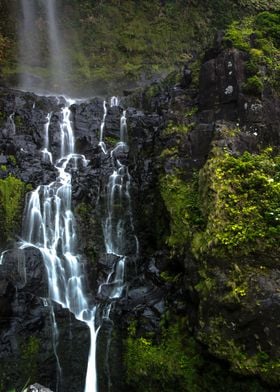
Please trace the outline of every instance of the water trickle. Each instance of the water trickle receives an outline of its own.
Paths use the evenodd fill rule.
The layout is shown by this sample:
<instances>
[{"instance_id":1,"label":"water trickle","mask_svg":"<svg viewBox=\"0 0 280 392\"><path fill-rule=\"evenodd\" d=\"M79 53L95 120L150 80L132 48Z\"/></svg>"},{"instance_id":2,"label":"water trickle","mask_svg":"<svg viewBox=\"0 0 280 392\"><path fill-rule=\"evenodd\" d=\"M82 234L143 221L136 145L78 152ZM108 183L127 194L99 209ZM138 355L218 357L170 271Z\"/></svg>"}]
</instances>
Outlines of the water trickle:
<instances>
[{"instance_id":1,"label":"water trickle","mask_svg":"<svg viewBox=\"0 0 280 392\"><path fill-rule=\"evenodd\" d=\"M114 96L112 98L111 96L110 103L110 107L115 107L119 106L119 101L118 97Z\"/></svg>"},{"instance_id":2,"label":"water trickle","mask_svg":"<svg viewBox=\"0 0 280 392\"><path fill-rule=\"evenodd\" d=\"M105 100L103 103L103 111L104 109L103 117L100 128L100 138L99 145L101 148L104 154L107 154L107 150L106 145L103 139L104 135L104 130L105 124L107 113L107 105Z\"/></svg>"},{"instance_id":3,"label":"water trickle","mask_svg":"<svg viewBox=\"0 0 280 392\"><path fill-rule=\"evenodd\" d=\"M47 116L47 121L45 125L44 126L45 135L44 140L44 148L42 149L43 159L46 163L47 162L53 163L53 159L52 154L49 150L50 150L49 141L49 128L51 116L51 114L50 112Z\"/></svg>"},{"instance_id":4,"label":"water trickle","mask_svg":"<svg viewBox=\"0 0 280 392\"><path fill-rule=\"evenodd\" d=\"M16 128L14 120L14 117L15 113L11 113L13 114L10 114L7 120L6 125L8 129L9 133L11 136L16 134Z\"/></svg>"},{"instance_id":5,"label":"water trickle","mask_svg":"<svg viewBox=\"0 0 280 392\"><path fill-rule=\"evenodd\" d=\"M2 265L3 264L5 255L8 251L6 250L2 252L0 256L0 265Z\"/></svg>"}]
</instances>

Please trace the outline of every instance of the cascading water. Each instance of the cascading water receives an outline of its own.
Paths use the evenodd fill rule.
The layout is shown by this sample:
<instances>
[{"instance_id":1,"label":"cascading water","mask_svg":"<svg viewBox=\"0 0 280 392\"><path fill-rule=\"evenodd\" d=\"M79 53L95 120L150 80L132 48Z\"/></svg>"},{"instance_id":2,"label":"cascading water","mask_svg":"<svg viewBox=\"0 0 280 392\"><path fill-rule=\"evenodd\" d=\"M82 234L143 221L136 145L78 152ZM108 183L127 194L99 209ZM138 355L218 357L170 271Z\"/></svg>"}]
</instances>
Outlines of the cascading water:
<instances>
[{"instance_id":1,"label":"cascading water","mask_svg":"<svg viewBox=\"0 0 280 392\"><path fill-rule=\"evenodd\" d=\"M58 174L57 180L48 185L41 185L30 194L24 226L24 233L21 248L34 247L40 250L47 270L49 285L49 295L50 299L71 311L77 319L84 322L89 326L92 342L89 357L85 392L96 392L95 350L96 332L94 323L96 309L90 306L87 299L85 287L85 274L79 256L76 252L76 223L71 207L72 188L71 183L71 175L68 171L70 166L75 170L76 161L81 160L83 165L87 166L87 161L84 156L74 153L74 137L70 119L70 104L75 102L68 101L68 105L62 109L63 119L60 125L61 143L61 154L55 164ZM46 132L49 127L46 123ZM46 136L45 143L48 140Z\"/></svg>"},{"instance_id":2,"label":"cascading water","mask_svg":"<svg viewBox=\"0 0 280 392\"><path fill-rule=\"evenodd\" d=\"M44 2L46 10L48 30L49 46L49 70L51 75L52 86L55 90L57 86L63 86L65 91L66 85L66 76L70 73L67 70L67 66L68 62L65 55L64 47L60 32L58 26L56 10L55 5L56 0L48 0Z\"/></svg>"},{"instance_id":3,"label":"cascading water","mask_svg":"<svg viewBox=\"0 0 280 392\"><path fill-rule=\"evenodd\" d=\"M19 87L23 90L39 92L44 91L66 91L68 86L66 80L70 73L68 68L69 60L65 54L63 39L59 29L58 18L56 10L56 0L46 0L39 2L36 0L21 0L21 22L19 25L19 46L20 50L19 63L22 71L20 75ZM36 69L39 70L45 67L46 63L48 64L48 81L44 82L42 78L36 76ZM38 28L39 22L39 17L45 20L45 29ZM45 50L41 49L46 46ZM44 42L48 42L47 46Z\"/></svg>"},{"instance_id":4,"label":"cascading water","mask_svg":"<svg viewBox=\"0 0 280 392\"><path fill-rule=\"evenodd\" d=\"M120 122L120 140L113 149L110 154L113 171L109 178L107 186L106 207L106 213L103 222L103 229L106 251L107 255L115 255L116 261L112 267L105 283L101 284L99 288L99 294L106 287L107 297L111 299L121 298L125 284L124 278L125 276L125 265L128 254L131 254L131 248L136 254L138 251L138 240L135 233L132 214L130 190L131 178L127 166L121 162L122 158L126 158L129 150L126 142L127 136L126 111L123 111ZM119 105L116 97L111 98L111 107ZM105 315L108 317L109 313ZM129 247L127 246L129 241Z\"/></svg>"},{"instance_id":5,"label":"cascading water","mask_svg":"<svg viewBox=\"0 0 280 392\"><path fill-rule=\"evenodd\" d=\"M30 67L38 65L38 61L40 56L39 45L37 37L36 18L36 3L32 1L28 0L21 0L21 4L22 18L20 25L19 32L19 45L20 51L19 58L21 66L24 68L24 72L22 72L20 78L19 87L24 90L30 90L35 88L34 80L29 70Z\"/></svg>"},{"instance_id":6,"label":"cascading water","mask_svg":"<svg viewBox=\"0 0 280 392\"><path fill-rule=\"evenodd\" d=\"M50 112L47 116L47 121L44 127L45 134L44 147L42 150L43 158L44 161L47 162L53 163L53 159L52 154L49 150L50 150L49 141L49 129L51 114Z\"/></svg>"},{"instance_id":7,"label":"cascading water","mask_svg":"<svg viewBox=\"0 0 280 392\"><path fill-rule=\"evenodd\" d=\"M76 170L78 161L85 167L88 163L85 157L74 152L75 140L70 118L71 114L70 106L75 102L68 100L62 111L62 120L60 124L60 154L54 163L49 134L52 113L48 113L44 129L44 145L41 151L43 161L53 164L58 174L56 180L48 185L40 185L30 194L26 208L22 242L19 248L24 249L31 247L38 249L42 256L48 276L49 298L44 300L48 305L53 301L72 312L77 319L87 324L90 330L91 343L89 352L84 392L97 392L96 353L97 337L103 322L109 319L113 301L122 296L125 286L125 267L132 248L134 253L138 253L138 241L135 233L132 216L130 189L131 178L126 163L128 152L126 114L124 110L120 120L120 140L112 150L107 149L104 139L104 133L108 104L104 100L103 105L104 112L100 128L99 145L103 154L110 158L112 173L109 177L106 190L106 199L103 223L103 230L106 254L113 256L114 261L106 279L98 289L98 293L106 291L102 307L89 303L84 267L77 251L77 241L76 222L71 208L72 190L72 172ZM49 68L51 88L64 87L67 76L66 63L62 41L60 37L54 0L46 0L39 4L45 12L49 52ZM36 15L38 11L38 3L34 0L21 0L23 20L20 30L20 64L24 68L41 63L39 44L36 33ZM21 88L30 91L39 91L33 79L27 72L23 74L20 83ZM50 305L53 324L53 344L59 372L61 371L56 349L58 333L53 307ZM110 107L115 107L119 105L118 97L111 97ZM0 258L2 264L5 253ZM12 123L13 115L9 119Z\"/></svg>"}]
</instances>

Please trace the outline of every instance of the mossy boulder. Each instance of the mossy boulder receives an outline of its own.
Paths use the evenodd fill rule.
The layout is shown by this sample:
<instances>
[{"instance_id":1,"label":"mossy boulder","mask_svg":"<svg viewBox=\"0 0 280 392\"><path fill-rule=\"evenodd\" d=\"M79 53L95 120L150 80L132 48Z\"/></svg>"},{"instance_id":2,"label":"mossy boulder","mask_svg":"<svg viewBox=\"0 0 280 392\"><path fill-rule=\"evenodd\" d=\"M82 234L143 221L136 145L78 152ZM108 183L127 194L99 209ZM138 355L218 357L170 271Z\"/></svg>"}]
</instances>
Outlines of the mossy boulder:
<instances>
[{"instance_id":1,"label":"mossy boulder","mask_svg":"<svg viewBox=\"0 0 280 392\"><path fill-rule=\"evenodd\" d=\"M24 205L24 200L26 192L30 190L30 186L25 183L19 179L11 175L10 175L4 179L0 179L0 220L2 228L0 238L0 244L5 245L7 241L13 240L15 234L19 234L19 233Z\"/></svg>"}]
</instances>

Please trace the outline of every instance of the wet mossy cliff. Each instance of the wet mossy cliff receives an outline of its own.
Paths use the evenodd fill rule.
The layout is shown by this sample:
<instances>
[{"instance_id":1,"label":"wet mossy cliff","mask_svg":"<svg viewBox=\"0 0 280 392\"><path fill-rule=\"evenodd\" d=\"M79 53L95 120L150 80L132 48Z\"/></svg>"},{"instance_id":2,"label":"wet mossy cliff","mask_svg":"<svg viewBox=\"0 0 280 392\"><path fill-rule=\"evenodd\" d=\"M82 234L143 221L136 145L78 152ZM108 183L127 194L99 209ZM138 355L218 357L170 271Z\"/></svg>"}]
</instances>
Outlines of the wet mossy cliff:
<instances>
[{"instance_id":1,"label":"wet mossy cliff","mask_svg":"<svg viewBox=\"0 0 280 392\"><path fill-rule=\"evenodd\" d=\"M279 269L280 209L280 117L279 77L279 13L265 12L231 25L224 33L218 33L213 48L208 50L200 62L186 62L182 70L144 89L126 91L118 107L108 108L104 132L109 151L118 140L120 116L125 107L129 134L129 152L123 152L131 175L131 193L134 225L139 242L139 255L131 250L126 268L126 287L123 298L113 303L110 318L103 321L98 340L97 362L100 391L189 391L278 391L280 384L280 273ZM47 184L54 180L57 174L53 164L41 160L47 114L51 112L50 127L50 144L54 158L58 157L62 98L43 97L2 88L0 92L0 178L1 250L9 249L0 268L0 390L6 391L13 387L21 388L26 381L39 382L55 390L57 383L57 353L63 371L59 391L82 392L89 344L89 334L86 327L58 306L47 303L47 279L41 256L36 249L17 250L16 240L21 234L21 222L25 215L24 206L30 190L41 184ZM103 99L96 98L85 102L80 101L71 106L71 119L74 129L77 152L85 155L89 162L87 168L80 165L72 171L73 189L73 209L76 215L80 258L87 271L89 299L100 304L100 315L107 295L97 286L105 280L114 260L106 255L102 230L107 180L113 169L109 155L104 155L98 146L100 125L103 117ZM59 344L53 345L53 313L59 326Z\"/></svg>"},{"instance_id":2,"label":"wet mossy cliff","mask_svg":"<svg viewBox=\"0 0 280 392\"><path fill-rule=\"evenodd\" d=\"M174 384L181 391L233 391L237 390L266 391L278 390L280 385L280 337L279 324L280 297L279 250L280 228L280 150L279 49L279 13L265 12L231 25L224 33L218 33L214 47L205 53L198 76L193 71L193 63L186 64L182 74L177 76L176 84L169 88L161 84L155 84L141 95L143 110L153 110L161 117L161 123L149 137L155 140L153 153L144 143L135 155L144 161L142 167L138 167L138 178L141 185L138 216L140 228L146 227L145 248L148 255L153 254L153 272L156 266L158 282L164 292L165 308L156 334L136 316L129 328L126 357L128 383L134 391L174 390ZM155 176L151 181L154 192L146 185L148 164ZM132 144L135 137L131 132Z\"/></svg>"}]
</instances>

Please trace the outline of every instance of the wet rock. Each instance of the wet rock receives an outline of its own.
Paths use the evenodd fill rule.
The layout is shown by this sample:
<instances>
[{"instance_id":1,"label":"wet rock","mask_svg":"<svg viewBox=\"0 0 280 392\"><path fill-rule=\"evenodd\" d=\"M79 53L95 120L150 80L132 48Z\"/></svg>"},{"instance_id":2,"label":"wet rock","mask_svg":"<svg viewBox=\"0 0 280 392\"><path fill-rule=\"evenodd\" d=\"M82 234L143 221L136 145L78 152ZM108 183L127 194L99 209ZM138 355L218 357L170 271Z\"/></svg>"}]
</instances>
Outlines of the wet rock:
<instances>
[{"instance_id":1,"label":"wet rock","mask_svg":"<svg viewBox=\"0 0 280 392\"><path fill-rule=\"evenodd\" d=\"M53 392L50 389L45 387L41 385L36 383L36 384L31 385L27 388L27 392Z\"/></svg>"}]
</instances>

